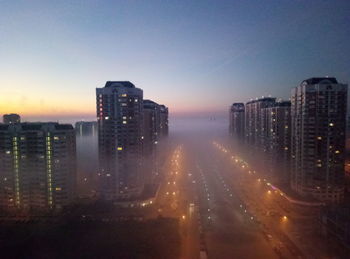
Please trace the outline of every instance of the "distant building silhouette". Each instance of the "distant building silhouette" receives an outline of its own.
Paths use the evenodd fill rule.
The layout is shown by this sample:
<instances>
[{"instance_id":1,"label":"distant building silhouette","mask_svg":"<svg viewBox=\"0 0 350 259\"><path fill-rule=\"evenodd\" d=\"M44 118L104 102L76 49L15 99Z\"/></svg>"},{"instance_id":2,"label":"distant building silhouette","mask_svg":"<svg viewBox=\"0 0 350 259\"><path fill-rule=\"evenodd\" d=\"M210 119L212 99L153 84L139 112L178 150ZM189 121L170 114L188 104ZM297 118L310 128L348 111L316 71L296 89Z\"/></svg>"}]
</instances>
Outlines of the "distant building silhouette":
<instances>
[{"instance_id":1,"label":"distant building silhouette","mask_svg":"<svg viewBox=\"0 0 350 259\"><path fill-rule=\"evenodd\" d=\"M80 121L75 123L75 128L77 136L93 136L97 135L97 121Z\"/></svg>"},{"instance_id":2,"label":"distant building silhouette","mask_svg":"<svg viewBox=\"0 0 350 259\"><path fill-rule=\"evenodd\" d=\"M346 121L347 103L347 85L338 83L335 78L312 78L305 80L297 87L292 90L291 99L292 135L291 152L292 158L291 185L294 190L303 195L310 195L320 200L327 202L338 202L342 200L344 189L343 190L344 174Z\"/></svg>"},{"instance_id":3,"label":"distant building silhouette","mask_svg":"<svg viewBox=\"0 0 350 259\"><path fill-rule=\"evenodd\" d=\"M76 148L75 133L72 125L53 123L17 123L15 124L0 124L0 206L9 209L17 208L24 209L59 209L68 204L75 198L76 178Z\"/></svg>"},{"instance_id":4,"label":"distant building silhouette","mask_svg":"<svg viewBox=\"0 0 350 259\"><path fill-rule=\"evenodd\" d=\"M3 123L7 124L20 123L21 119L20 120L20 115L16 114L6 114L4 115L3 116Z\"/></svg>"}]
</instances>

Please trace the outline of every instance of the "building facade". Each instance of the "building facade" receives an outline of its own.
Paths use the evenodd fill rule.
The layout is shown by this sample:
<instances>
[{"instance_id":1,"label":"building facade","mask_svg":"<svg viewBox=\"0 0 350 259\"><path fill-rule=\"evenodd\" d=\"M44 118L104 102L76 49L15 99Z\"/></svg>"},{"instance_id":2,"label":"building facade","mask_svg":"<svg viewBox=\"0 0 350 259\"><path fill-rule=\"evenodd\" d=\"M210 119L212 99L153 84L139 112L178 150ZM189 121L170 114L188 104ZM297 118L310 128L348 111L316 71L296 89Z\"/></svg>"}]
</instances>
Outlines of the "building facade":
<instances>
[{"instance_id":1,"label":"building facade","mask_svg":"<svg viewBox=\"0 0 350 259\"><path fill-rule=\"evenodd\" d=\"M130 81L108 81L103 88L96 88L96 94L98 127L99 151L99 178L100 185L99 189L102 197L109 200L121 198L127 198L131 196L136 196L142 191L143 185L143 178L141 174L142 163L143 141L142 130L143 132L143 91L135 87Z\"/></svg>"},{"instance_id":2,"label":"building facade","mask_svg":"<svg viewBox=\"0 0 350 259\"><path fill-rule=\"evenodd\" d=\"M264 143L265 138L266 140L267 132L265 124L266 120L266 115L262 109L274 106L276 98L266 97L264 98L256 99L246 103L245 110L245 139L247 144L251 146L257 147L259 149L263 149Z\"/></svg>"},{"instance_id":3,"label":"building facade","mask_svg":"<svg viewBox=\"0 0 350 259\"><path fill-rule=\"evenodd\" d=\"M305 80L297 87L292 90L291 99L291 116L292 126L291 157L292 161L291 166L291 187L300 194L305 196L310 195L322 201L329 202L338 202L342 200L344 190L343 186L344 174L345 150L346 119L347 103L347 85L338 83L335 78L326 78L312 78Z\"/></svg>"},{"instance_id":4,"label":"building facade","mask_svg":"<svg viewBox=\"0 0 350 259\"><path fill-rule=\"evenodd\" d=\"M144 182L147 183L152 183L154 178L156 177L157 171L157 156L158 146L159 140L161 136L161 123L160 116L161 118L160 105L150 100L144 100L143 105L143 151L144 169L145 171L143 175L145 177Z\"/></svg>"},{"instance_id":5,"label":"building facade","mask_svg":"<svg viewBox=\"0 0 350 259\"><path fill-rule=\"evenodd\" d=\"M290 169L290 161L291 139L291 101L280 101L275 103L274 107L265 108L266 117L266 121L267 139L265 140L269 161L269 165L272 171L274 176L276 176L279 182L289 183Z\"/></svg>"},{"instance_id":6,"label":"building facade","mask_svg":"<svg viewBox=\"0 0 350 259\"><path fill-rule=\"evenodd\" d=\"M243 103L233 103L231 107L230 108L230 112L229 121L230 119L229 125L229 129L230 135L239 140L244 140L245 128L245 107Z\"/></svg>"},{"instance_id":7,"label":"building facade","mask_svg":"<svg viewBox=\"0 0 350 259\"><path fill-rule=\"evenodd\" d=\"M164 105L160 105L160 136L164 137L168 136L169 132L169 120L168 118L169 114L168 107L167 107Z\"/></svg>"},{"instance_id":8,"label":"building facade","mask_svg":"<svg viewBox=\"0 0 350 259\"><path fill-rule=\"evenodd\" d=\"M15 124L0 124L0 173L1 177L0 186L0 207L7 209L59 209L73 201L75 196L76 184L76 150L75 133L73 125L53 123L17 123Z\"/></svg>"}]
</instances>

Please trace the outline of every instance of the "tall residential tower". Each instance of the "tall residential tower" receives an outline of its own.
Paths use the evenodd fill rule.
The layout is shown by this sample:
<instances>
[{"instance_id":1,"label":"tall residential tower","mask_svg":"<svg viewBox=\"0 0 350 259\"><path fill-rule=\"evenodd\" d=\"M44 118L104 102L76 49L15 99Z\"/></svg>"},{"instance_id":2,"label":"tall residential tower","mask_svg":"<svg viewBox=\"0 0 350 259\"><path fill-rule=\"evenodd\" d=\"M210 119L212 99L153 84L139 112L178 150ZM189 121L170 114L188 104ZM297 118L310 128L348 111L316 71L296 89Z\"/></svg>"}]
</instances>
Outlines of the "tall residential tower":
<instances>
[{"instance_id":1,"label":"tall residential tower","mask_svg":"<svg viewBox=\"0 0 350 259\"><path fill-rule=\"evenodd\" d=\"M150 100L144 100L143 105L143 154L144 168L145 172L144 177L145 183L152 183L157 173L157 151L158 143L161 137L160 133L160 105Z\"/></svg>"},{"instance_id":2,"label":"tall residential tower","mask_svg":"<svg viewBox=\"0 0 350 259\"><path fill-rule=\"evenodd\" d=\"M264 124L266 118L263 114L263 109L274 106L276 98L264 97L259 99L253 100L247 103L245 109L245 135L246 143L250 145L258 148L263 150L264 143L267 133Z\"/></svg>"},{"instance_id":3,"label":"tall residential tower","mask_svg":"<svg viewBox=\"0 0 350 259\"><path fill-rule=\"evenodd\" d=\"M245 107L243 103L233 103L231 107L230 108L230 122L229 129L230 135L240 140L244 140L245 120Z\"/></svg>"},{"instance_id":4,"label":"tall residential tower","mask_svg":"<svg viewBox=\"0 0 350 259\"><path fill-rule=\"evenodd\" d=\"M344 189L343 190L344 172L345 148L346 115L347 109L347 85L338 83L336 79L327 77L323 78L312 78L305 80L297 87L292 90L291 99L292 136L291 151L292 158L291 185L293 189L302 195L310 195L320 200L327 202L338 202L342 200Z\"/></svg>"},{"instance_id":5,"label":"tall residential tower","mask_svg":"<svg viewBox=\"0 0 350 259\"><path fill-rule=\"evenodd\" d=\"M290 180L290 166L291 132L291 101L277 101L273 107L265 108L267 116L265 125L267 134L267 139L265 140L269 167L273 173L274 177L276 177L279 182L288 184Z\"/></svg>"},{"instance_id":6,"label":"tall residential tower","mask_svg":"<svg viewBox=\"0 0 350 259\"><path fill-rule=\"evenodd\" d=\"M143 138L142 134L143 120L143 91L135 87L130 81L108 81L103 88L96 88L99 149L99 166L100 192L103 198L110 200L120 198L125 198L139 195L143 187L143 180L141 175L142 157L142 146Z\"/></svg>"},{"instance_id":7,"label":"tall residential tower","mask_svg":"<svg viewBox=\"0 0 350 259\"><path fill-rule=\"evenodd\" d=\"M72 125L53 123L16 123L14 124L0 124L0 206L4 208L11 209L17 208L22 209L59 209L68 204L74 199L76 190L76 147L75 132Z\"/></svg>"}]
</instances>

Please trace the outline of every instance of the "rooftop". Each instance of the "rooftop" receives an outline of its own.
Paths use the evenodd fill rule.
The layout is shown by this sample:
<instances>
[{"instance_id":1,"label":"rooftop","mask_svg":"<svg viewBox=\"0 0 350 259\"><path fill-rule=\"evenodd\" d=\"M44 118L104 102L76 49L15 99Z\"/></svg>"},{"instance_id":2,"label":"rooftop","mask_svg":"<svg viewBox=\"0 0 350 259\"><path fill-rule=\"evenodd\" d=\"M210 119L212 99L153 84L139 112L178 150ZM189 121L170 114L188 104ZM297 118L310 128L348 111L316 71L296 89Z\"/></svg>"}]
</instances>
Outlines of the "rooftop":
<instances>
[{"instance_id":1,"label":"rooftop","mask_svg":"<svg viewBox=\"0 0 350 259\"><path fill-rule=\"evenodd\" d=\"M247 104L249 104L259 102L275 102L276 100L276 98L274 97L264 97L262 98L257 99L253 100L252 100L246 103Z\"/></svg>"},{"instance_id":2,"label":"rooftop","mask_svg":"<svg viewBox=\"0 0 350 259\"><path fill-rule=\"evenodd\" d=\"M72 125L70 124L61 124L54 122L24 122L26 123L10 124L0 124L0 130L5 130L5 131L9 130L13 130L18 131L16 130L31 131L52 130L72 130L74 129Z\"/></svg>"},{"instance_id":3,"label":"rooftop","mask_svg":"<svg viewBox=\"0 0 350 259\"><path fill-rule=\"evenodd\" d=\"M309 85L318 84L338 84L338 82L335 77L312 77L314 78L310 78L303 81L302 83L304 83L304 82Z\"/></svg>"},{"instance_id":4,"label":"rooftop","mask_svg":"<svg viewBox=\"0 0 350 259\"><path fill-rule=\"evenodd\" d=\"M105 85L105 87L120 87L135 88L135 85L133 84L129 81L107 81Z\"/></svg>"}]
</instances>

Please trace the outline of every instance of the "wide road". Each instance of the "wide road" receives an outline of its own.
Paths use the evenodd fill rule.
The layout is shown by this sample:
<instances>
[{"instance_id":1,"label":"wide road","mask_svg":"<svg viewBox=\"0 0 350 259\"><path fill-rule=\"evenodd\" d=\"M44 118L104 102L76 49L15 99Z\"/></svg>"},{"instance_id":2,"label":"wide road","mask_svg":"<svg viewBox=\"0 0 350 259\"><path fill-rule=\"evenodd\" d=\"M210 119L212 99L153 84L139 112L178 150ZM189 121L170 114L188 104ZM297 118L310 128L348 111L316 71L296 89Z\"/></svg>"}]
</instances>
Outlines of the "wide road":
<instances>
[{"instance_id":1,"label":"wide road","mask_svg":"<svg viewBox=\"0 0 350 259\"><path fill-rule=\"evenodd\" d=\"M163 177L155 204L155 214L158 216L178 218L180 226L179 230L181 237L181 259L195 259L199 258L200 245L198 227L198 212L194 205L196 194L194 186L193 177L187 173L188 171L188 165L191 165L192 161L188 161L188 158L183 150L183 146L179 144L175 147L173 152L170 157L161 170Z\"/></svg>"},{"instance_id":2,"label":"wide road","mask_svg":"<svg viewBox=\"0 0 350 259\"><path fill-rule=\"evenodd\" d=\"M320 239L313 235L307 242L300 237L302 233L307 233L311 224L299 224L309 222L307 218L303 220L303 215L293 214L275 192L270 192L266 181L262 178L258 181L258 175L250 175L248 168L242 168L242 164L235 162L229 151L223 153L223 146L214 145L212 140L203 138L201 141L183 138L181 142L175 143L173 151L165 163L161 171L163 178L154 208L154 216L174 217L179 219L181 240L181 259L193 259L200 258L200 251L210 258L258 258L331 258L322 255L325 251L319 247ZM317 245L307 245L312 241L316 241ZM303 229L299 227L305 225Z\"/></svg>"},{"instance_id":3,"label":"wide road","mask_svg":"<svg viewBox=\"0 0 350 259\"><path fill-rule=\"evenodd\" d=\"M208 258L279 258L278 252L274 250L278 244L262 231L261 227L256 221L253 215L243 208L242 202L235 189L224 180L222 176L227 167L220 164L220 155L208 141L198 142L192 143L188 141L184 149L188 148L188 152L189 160L193 162L192 172L196 175L196 188L199 198L196 205L199 206L200 216L200 236L203 244L208 254ZM293 258L290 253L285 253L283 258Z\"/></svg>"},{"instance_id":4,"label":"wide road","mask_svg":"<svg viewBox=\"0 0 350 259\"><path fill-rule=\"evenodd\" d=\"M248 258L295 258L287 251L283 253L276 250L279 245L277 240L265 233L259 224L251 214L243 209L241 199L234 188L226 183L222 177L228 167L220 164L220 154L207 139L199 142L185 139L182 143L177 146L162 170L164 176L156 202L155 207L158 215L169 217L175 217L179 219L182 242L181 258L195 259L200 257L200 253L205 254L210 258Z\"/></svg>"},{"instance_id":5,"label":"wide road","mask_svg":"<svg viewBox=\"0 0 350 259\"><path fill-rule=\"evenodd\" d=\"M268 233L269 237L277 246L279 253L285 254L289 253L296 258L344 258L338 246L330 240L323 238L318 234L319 228L317 221L319 210L314 207L298 207L294 206L287 200L285 195L282 190L276 189L262 173L261 170L255 169L239 157L239 147L234 147L235 152L219 142L211 143L220 154L218 158L221 169L221 176L224 182L236 190L242 201L243 207L257 218L264 233Z\"/></svg>"}]
</instances>

